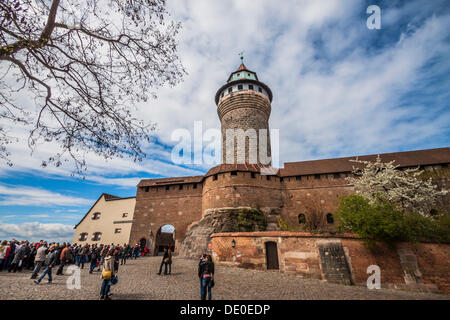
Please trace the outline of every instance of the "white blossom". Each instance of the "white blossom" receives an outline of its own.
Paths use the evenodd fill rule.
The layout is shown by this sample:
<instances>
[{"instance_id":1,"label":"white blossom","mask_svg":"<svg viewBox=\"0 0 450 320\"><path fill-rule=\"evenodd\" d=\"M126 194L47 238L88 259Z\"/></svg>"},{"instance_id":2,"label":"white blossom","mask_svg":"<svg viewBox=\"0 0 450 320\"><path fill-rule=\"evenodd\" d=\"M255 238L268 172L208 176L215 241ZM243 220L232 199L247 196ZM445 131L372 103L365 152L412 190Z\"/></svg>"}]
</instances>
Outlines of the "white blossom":
<instances>
[{"instance_id":1,"label":"white blossom","mask_svg":"<svg viewBox=\"0 0 450 320\"><path fill-rule=\"evenodd\" d=\"M394 165L394 161L383 163L379 154L375 162L367 161L363 161L358 159L350 161L364 165L363 169L353 167L353 174L357 177L350 177L346 178L348 182L354 185L357 193L368 200L373 204L379 198L386 200L398 206L398 208L406 213L411 212L415 212L425 216L430 214L430 211L436 203L438 197L446 195L449 191L444 189L439 190L437 186L433 183L431 178L427 179L420 178L421 172L419 168L411 169L398 169L399 165Z\"/></svg>"}]
</instances>

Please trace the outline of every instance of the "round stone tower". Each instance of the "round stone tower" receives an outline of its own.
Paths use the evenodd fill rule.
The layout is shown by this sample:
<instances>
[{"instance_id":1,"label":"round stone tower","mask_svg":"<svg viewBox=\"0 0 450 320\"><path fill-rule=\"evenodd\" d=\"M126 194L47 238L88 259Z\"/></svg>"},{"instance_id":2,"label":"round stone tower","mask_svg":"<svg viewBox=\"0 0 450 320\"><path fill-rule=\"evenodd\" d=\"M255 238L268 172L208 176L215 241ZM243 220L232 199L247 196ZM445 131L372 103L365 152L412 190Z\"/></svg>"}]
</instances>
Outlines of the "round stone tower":
<instances>
[{"instance_id":1,"label":"round stone tower","mask_svg":"<svg viewBox=\"0 0 450 320\"><path fill-rule=\"evenodd\" d=\"M215 98L219 118L221 122L222 138L222 164L238 164L271 165L271 155L269 125L268 123L271 111L272 92L268 86L259 81L256 73L247 69L243 62L238 69L229 76L227 83L220 88L217 92Z\"/></svg>"}]
</instances>

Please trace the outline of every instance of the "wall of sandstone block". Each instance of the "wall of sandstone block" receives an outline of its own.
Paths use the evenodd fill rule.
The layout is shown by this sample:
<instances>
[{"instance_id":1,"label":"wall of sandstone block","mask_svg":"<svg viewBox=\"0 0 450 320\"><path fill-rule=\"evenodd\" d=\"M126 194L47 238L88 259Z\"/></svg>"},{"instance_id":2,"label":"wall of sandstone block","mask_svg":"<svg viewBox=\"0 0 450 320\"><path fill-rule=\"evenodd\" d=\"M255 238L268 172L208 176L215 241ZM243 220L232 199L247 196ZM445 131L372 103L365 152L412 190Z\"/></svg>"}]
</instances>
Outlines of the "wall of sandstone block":
<instances>
[{"instance_id":1,"label":"wall of sandstone block","mask_svg":"<svg viewBox=\"0 0 450 320\"><path fill-rule=\"evenodd\" d=\"M150 240L150 229L155 237L159 228L167 224L174 226L177 244L183 240L186 234L189 225L201 219L202 205L202 185L198 184L195 190L192 184L185 184L181 191L178 185L174 185L170 186L168 191L166 191L166 186L161 186L149 188L147 193L145 188L138 188L137 192L134 219L130 237L130 243L136 243L143 238Z\"/></svg>"},{"instance_id":2,"label":"wall of sandstone block","mask_svg":"<svg viewBox=\"0 0 450 320\"><path fill-rule=\"evenodd\" d=\"M221 233L212 235L212 251L216 263L231 266L259 270L266 270L266 261L265 242L272 241L277 242L278 255L280 272L298 274L308 278L324 280L318 247L322 244L329 242L340 242L343 247L351 274L351 279L354 284L365 286L368 278L367 268L372 265L378 265L381 270L381 287L414 290L431 292L450 293L450 245L425 243L414 244L402 243L395 249L390 249L382 245L377 251L373 252L367 249L361 240L352 235L346 234L339 237L329 234L318 235L298 232L255 232L253 233ZM233 239L237 243L234 249L231 244Z\"/></svg>"}]
</instances>

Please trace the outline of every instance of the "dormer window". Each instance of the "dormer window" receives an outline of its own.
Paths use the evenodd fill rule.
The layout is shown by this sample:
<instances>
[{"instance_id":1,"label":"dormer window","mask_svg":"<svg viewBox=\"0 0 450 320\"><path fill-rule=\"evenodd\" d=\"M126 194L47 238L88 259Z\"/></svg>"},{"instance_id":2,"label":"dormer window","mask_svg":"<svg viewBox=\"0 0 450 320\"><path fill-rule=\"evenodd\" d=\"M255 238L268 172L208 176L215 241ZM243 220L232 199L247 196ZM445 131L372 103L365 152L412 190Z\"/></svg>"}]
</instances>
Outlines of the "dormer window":
<instances>
[{"instance_id":1,"label":"dormer window","mask_svg":"<svg viewBox=\"0 0 450 320\"><path fill-rule=\"evenodd\" d=\"M96 220L100 219L101 213L99 212L97 212L92 215L92 220Z\"/></svg>"}]
</instances>

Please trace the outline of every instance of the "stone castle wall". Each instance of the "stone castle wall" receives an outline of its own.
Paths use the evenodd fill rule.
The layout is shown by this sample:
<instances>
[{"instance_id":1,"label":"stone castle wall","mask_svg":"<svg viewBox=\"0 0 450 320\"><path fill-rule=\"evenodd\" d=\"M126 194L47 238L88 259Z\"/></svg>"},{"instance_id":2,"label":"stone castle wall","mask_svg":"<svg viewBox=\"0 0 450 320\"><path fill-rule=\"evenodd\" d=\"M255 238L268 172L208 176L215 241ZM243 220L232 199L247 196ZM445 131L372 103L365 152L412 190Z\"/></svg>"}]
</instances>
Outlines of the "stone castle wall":
<instances>
[{"instance_id":1,"label":"stone castle wall","mask_svg":"<svg viewBox=\"0 0 450 320\"><path fill-rule=\"evenodd\" d=\"M450 293L450 281L448 274L450 267L450 245L443 244L421 243L414 245L406 243L399 244L396 249L391 249L381 244L377 251L373 252L367 249L362 241L351 235L343 235L339 237L329 234L318 235L298 232L256 232L252 233L220 233L211 235L214 261L219 264L259 270L267 270L266 242L277 242L277 252L280 272L293 273L309 278L324 280L335 283L345 283L365 286L368 278L367 268L372 265L378 265L381 270L381 286L387 288L408 289L446 293ZM233 247L233 239L236 247Z\"/></svg>"},{"instance_id":2,"label":"stone castle wall","mask_svg":"<svg viewBox=\"0 0 450 320\"><path fill-rule=\"evenodd\" d=\"M186 234L189 225L196 221L200 220L202 215L202 184L197 184L197 188L194 190L194 184L184 184L181 191L179 185L170 185L168 191L165 186L160 186L147 188L143 187L138 187L136 197L136 202L133 225L131 230L130 243L137 243L143 238L154 243L154 238L161 226L169 224L175 227L175 235L177 244L183 240ZM153 235L153 239L150 235L151 231Z\"/></svg>"}]
</instances>

